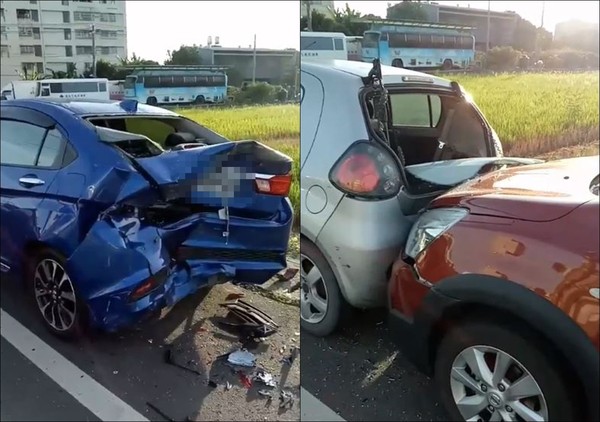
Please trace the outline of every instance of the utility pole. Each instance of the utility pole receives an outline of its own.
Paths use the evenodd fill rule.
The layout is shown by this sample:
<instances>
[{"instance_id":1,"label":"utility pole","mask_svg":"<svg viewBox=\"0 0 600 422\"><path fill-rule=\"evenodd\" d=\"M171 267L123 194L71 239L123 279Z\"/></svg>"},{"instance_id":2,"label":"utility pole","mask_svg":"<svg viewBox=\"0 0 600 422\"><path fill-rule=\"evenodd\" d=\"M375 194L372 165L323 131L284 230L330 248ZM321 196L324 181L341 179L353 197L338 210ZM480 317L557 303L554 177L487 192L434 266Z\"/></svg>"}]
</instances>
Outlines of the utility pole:
<instances>
[{"instance_id":1,"label":"utility pole","mask_svg":"<svg viewBox=\"0 0 600 422\"><path fill-rule=\"evenodd\" d=\"M491 18L491 1L488 1L488 5L487 22L487 27L486 46L486 51L487 53L490 49L490 24Z\"/></svg>"},{"instance_id":2,"label":"utility pole","mask_svg":"<svg viewBox=\"0 0 600 422\"><path fill-rule=\"evenodd\" d=\"M312 15L311 4L310 0L306 0L305 2L307 11L307 21L308 31L311 31L312 33Z\"/></svg>"},{"instance_id":3,"label":"utility pole","mask_svg":"<svg viewBox=\"0 0 600 422\"><path fill-rule=\"evenodd\" d=\"M97 76L96 75L96 29L95 24L91 24L90 28L90 32L92 39L92 63L91 72L93 77Z\"/></svg>"},{"instance_id":4,"label":"utility pole","mask_svg":"<svg viewBox=\"0 0 600 422\"><path fill-rule=\"evenodd\" d=\"M539 27L543 28L544 24L545 5L545 1L542 1L542 5L541 18L541 26Z\"/></svg>"},{"instance_id":5,"label":"utility pole","mask_svg":"<svg viewBox=\"0 0 600 422\"><path fill-rule=\"evenodd\" d=\"M536 59L540 59L539 58L541 54L540 35L541 35L544 23L545 5L545 1L542 1L541 18L540 29L539 27L536 31L536 39L535 37L536 47L535 51L536 53Z\"/></svg>"},{"instance_id":6,"label":"utility pole","mask_svg":"<svg viewBox=\"0 0 600 422\"><path fill-rule=\"evenodd\" d=\"M253 61L252 80L252 84L254 85L256 82L256 34L254 34L254 40L253 57Z\"/></svg>"}]
</instances>

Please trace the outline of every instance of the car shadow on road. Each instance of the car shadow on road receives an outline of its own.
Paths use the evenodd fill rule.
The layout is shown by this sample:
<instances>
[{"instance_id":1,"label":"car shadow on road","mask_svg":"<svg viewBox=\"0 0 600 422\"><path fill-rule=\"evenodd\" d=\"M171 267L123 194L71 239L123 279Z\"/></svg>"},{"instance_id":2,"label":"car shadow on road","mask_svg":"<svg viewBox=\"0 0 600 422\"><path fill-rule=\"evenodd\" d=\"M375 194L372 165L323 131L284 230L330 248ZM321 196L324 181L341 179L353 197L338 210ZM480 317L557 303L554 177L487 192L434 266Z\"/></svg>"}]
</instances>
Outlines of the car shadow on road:
<instances>
[{"instance_id":1,"label":"car shadow on road","mask_svg":"<svg viewBox=\"0 0 600 422\"><path fill-rule=\"evenodd\" d=\"M393 339L387 324L387 313L385 309L367 311L356 311L337 332L326 338L317 338L302 330L301 341L303 351L301 359L302 375L302 386L346 420L397 421L415 421L419 420L438 421L448 420L438 401L437 393L430 379L421 374L417 370L402 354Z\"/></svg>"},{"instance_id":2,"label":"car shadow on road","mask_svg":"<svg viewBox=\"0 0 600 422\"><path fill-rule=\"evenodd\" d=\"M63 341L51 335L43 326L34 308L21 287L2 276L1 307L44 341L122 400L151 420L271 420L280 414L279 420L297 420L298 408L284 416L287 409L278 409L279 395L270 401L257 393L263 386L257 383L250 388L243 386L238 374L234 373L222 356L242 346L237 337L224 331L211 322L211 317L224 310L218 304L226 300L228 291L242 289L229 285L216 286L210 291L206 289L184 299L159 320L147 321L132 329L111 333L93 332L76 343ZM280 385L286 385L290 367L279 362L283 354L279 353L295 332L299 331L298 320L294 318L295 323L250 350L257 356L257 364L275 376L280 375ZM287 321L296 311L285 305L276 305L252 292L255 305L276 313L279 320ZM299 361L294 368L293 383L299 394Z\"/></svg>"}]
</instances>

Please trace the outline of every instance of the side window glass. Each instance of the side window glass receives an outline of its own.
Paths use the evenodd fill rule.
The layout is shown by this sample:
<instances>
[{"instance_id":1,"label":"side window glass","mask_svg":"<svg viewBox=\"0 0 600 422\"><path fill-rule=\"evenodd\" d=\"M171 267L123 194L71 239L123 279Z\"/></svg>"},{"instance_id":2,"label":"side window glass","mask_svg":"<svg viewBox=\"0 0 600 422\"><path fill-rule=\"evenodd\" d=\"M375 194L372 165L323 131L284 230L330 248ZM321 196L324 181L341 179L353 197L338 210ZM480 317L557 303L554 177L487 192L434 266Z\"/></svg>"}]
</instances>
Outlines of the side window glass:
<instances>
[{"instance_id":1,"label":"side window glass","mask_svg":"<svg viewBox=\"0 0 600 422\"><path fill-rule=\"evenodd\" d=\"M392 120L393 126L400 127L421 127L432 128L438 125L441 115L441 101L440 97L436 95L416 94L399 94L390 96L390 101L392 113Z\"/></svg>"},{"instance_id":2,"label":"side window glass","mask_svg":"<svg viewBox=\"0 0 600 422\"><path fill-rule=\"evenodd\" d=\"M34 166L41 148L46 130L43 128L22 122L7 120L0 120L0 131L2 135L0 139L0 155L2 164L21 166Z\"/></svg>"},{"instance_id":3,"label":"side window glass","mask_svg":"<svg viewBox=\"0 0 600 422\"><path fill-rule=\"evenodd\" d=\"M335 50L339 51L343 51L344 49L344 40L337 38L334 39L334 44Z\"/></svg>"},{"instance_id":4,"label":"side window glass","mask_svg":"<svg viewBox=\"0 0 600 422\"><path fill-rule=\"evenodd\" d=\"M63 153L63 148L64 144L62 134L56 129L51 129L47 134L45 139L37 162L37 166L42 167L57 167L61 165Z\"/></svg>"}]
</instances>

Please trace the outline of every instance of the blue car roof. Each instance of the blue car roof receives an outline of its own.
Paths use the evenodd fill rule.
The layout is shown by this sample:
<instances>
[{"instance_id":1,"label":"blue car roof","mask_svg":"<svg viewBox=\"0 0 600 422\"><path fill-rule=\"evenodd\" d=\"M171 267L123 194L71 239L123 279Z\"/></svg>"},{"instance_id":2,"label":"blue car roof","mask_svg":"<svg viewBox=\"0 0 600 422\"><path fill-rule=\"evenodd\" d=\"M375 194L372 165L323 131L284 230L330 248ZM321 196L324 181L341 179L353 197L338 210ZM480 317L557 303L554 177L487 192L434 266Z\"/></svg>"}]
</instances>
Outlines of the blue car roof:
<instances>
[{"instance_id":1,"label":"blue car roof","mask_svg":"<svg viewBox=\"0 0 600 422\"><path fill-rule=\"evenodd\" d=\"M97 100L75 101L68 99L61 99L57 98L45 99L37 98L35 99L27 99L2 101L2 105L27 107L40 110L41 111L48 106L66 109L78 116L95 115L147 115L171 117L175 117L179 116L178 114L160 107L156 107L140 103L138 103L136 111L129 111L122 107L120 101L107 101Z\"/></svg>"}]
</instances>

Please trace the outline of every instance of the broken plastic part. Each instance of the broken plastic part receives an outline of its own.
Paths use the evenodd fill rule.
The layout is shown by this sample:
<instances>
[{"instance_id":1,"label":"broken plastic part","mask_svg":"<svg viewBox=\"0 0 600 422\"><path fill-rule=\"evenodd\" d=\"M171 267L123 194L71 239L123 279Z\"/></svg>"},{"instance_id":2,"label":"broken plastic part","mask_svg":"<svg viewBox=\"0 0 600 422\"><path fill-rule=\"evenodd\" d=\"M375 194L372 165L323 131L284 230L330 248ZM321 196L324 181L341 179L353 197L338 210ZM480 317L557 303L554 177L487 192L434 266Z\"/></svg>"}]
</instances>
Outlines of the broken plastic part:
<instances>
[{"instance_id":1,"label":"broken plastic part","mask_svg":"<svg viewBox=\"0 0 600 422\"><path fill-rule=\"evenodd\" d=\"M234 302L222 303L221 306L225 307L237 317L247 323L258 325L266 325L275 328L279 328L278 324L267 314L259 309L240 299L239 299Z\"/></svg>"},{"instance_id":2,"label":"broken plastic part","mask_svg":"<svg viewBox=\"0 0 600 422\"><path fill-rule=\"evenodd\" d=\"M255 376L254 379L261 382L267 386L272 387L276 387L278 383L277 382L274 378L272 374L269 373L264 371L260 371L262 372L258 372Z\"/></svg>"},{"instance_id":3,"label":"broken plastic part","mask_svg":"<svg viewBox=\"0 0 600 422\"><path fill-rule=\"evenodd\" d=\"M269 390L263 389L258 391L258 394L264 397L266 397L270 400L274 398L275 394L276 393L272 390Z\"/></svg>"},{"instance_id":4,"label":"broken plastic part","mask_svg":"<svg viewBox=\"0 0 600 422\"><path fill-rule=\"evenodd\" d=\"M293 394L287 391L283 390L281 390L280 395L280 402L279 407L282 408L290 408L293 406L294 402L294 398Z\"/></svg>"},{"instance_id":5,"label":"broken plastic part","mask_svg":"<svg viewBox=\"0 0 600 422\"><path fill-rule=\"evenodd\" d=\"M286 357L281 360L282 363L286 364L291 366L297 357L299 353L299 348L295 347L293 347L289 356Z\"/></svg>"},{"instance_id":6,"label":"broken plastic part","mask_svg":"<svg viewBox=\"0 0 600 422\"><path fill-rule=\"evenodd\" d=\"M228 362L234 365L246 367L255 367L256 357L252 353L242 349L240 350L230 353L228 357Z\"/></svg>"},{"instance_id":7,"label":"broken plastic part","mask_svg":"<svg viewBox=\"0 0 600 422\"><path fill-rule=\"evenodd\" d=\"M249 376L242 372L237 373L239 374L240 381L244 387L248 389L251 388L252 384L252 380Z\"/></svg>"}]
</instances>

